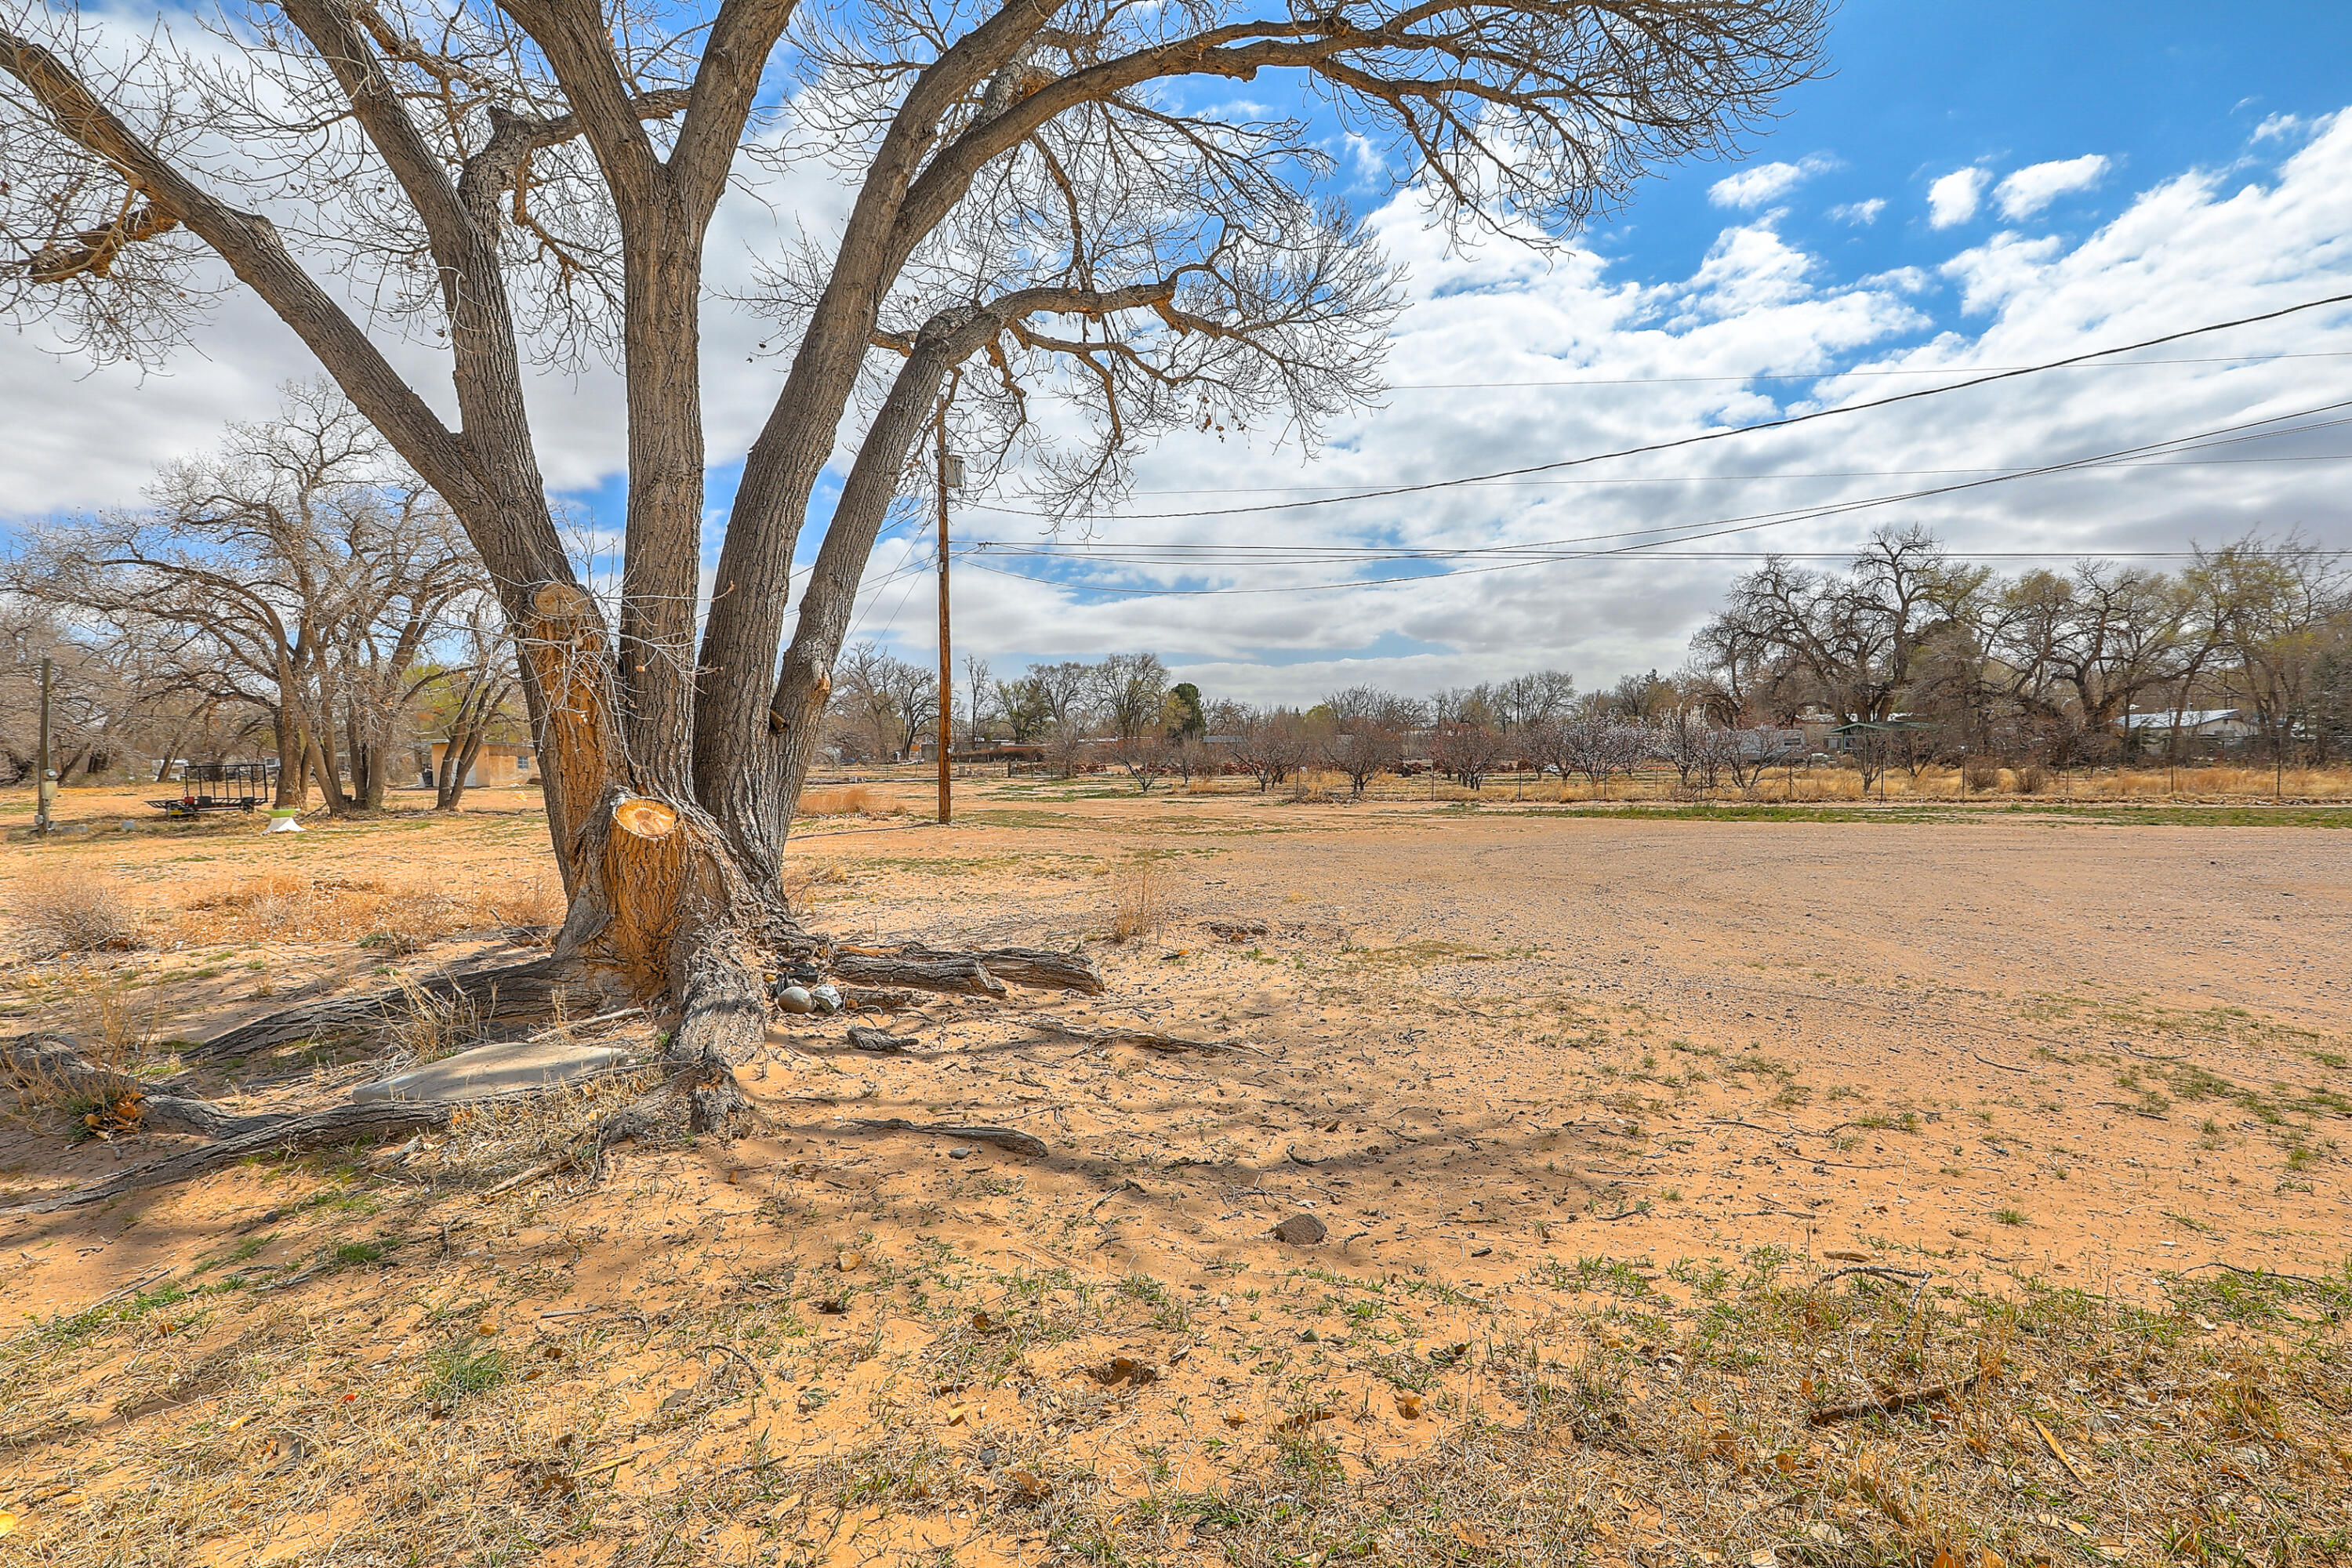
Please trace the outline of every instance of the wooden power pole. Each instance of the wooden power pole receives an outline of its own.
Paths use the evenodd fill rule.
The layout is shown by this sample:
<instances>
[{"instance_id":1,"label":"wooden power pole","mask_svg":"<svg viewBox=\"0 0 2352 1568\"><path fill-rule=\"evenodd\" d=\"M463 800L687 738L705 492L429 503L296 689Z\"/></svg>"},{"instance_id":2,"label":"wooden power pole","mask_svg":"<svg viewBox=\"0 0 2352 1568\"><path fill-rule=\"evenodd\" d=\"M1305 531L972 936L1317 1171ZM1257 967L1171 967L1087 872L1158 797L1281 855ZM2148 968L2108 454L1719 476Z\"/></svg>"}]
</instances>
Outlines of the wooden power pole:
<instances>
[{"instance_id":1,"label":"wooden power pole","mask_svg":"<svg viewBox=\"0 0 2352 1568\"><path fill-rule=\"evenodd\" d=\"M951 821L952 675L950 633L949 493L962 483L962 458L947 451L944 404L942 400L936 426L938 531L938 616L939 673L937 741L937 819L943 826Z\"/></svg>"},{"instance_id":2,"label":"wooden power pole","mask_svg":"<svg viewBox=\"0 0 2352 1568\"><path fill-rule=\"evenodd\" d=\"M37 761L36 832L45 835L51 830L54 801L57 787L52 763L51 710L54 660L46 657L42 658L37 732Z\"/></svg>"}]
</instances>

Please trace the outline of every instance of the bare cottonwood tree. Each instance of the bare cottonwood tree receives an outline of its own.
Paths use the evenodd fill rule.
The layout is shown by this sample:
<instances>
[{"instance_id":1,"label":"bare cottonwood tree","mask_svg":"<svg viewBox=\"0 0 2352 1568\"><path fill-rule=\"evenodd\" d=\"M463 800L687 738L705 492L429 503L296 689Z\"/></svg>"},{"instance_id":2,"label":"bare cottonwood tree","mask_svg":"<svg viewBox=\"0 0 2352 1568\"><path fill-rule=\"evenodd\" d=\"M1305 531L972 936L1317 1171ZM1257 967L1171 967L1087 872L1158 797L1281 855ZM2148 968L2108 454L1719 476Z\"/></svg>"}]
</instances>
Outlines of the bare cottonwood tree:
<instances>
[{"instance_id":1,"label":"bare cottonwood tree","mask_svg":"<svg viewBox=\"0 0 2352 1568\"><path fill-rule=\"evenodd\" d=\"M15 590L108 627L118 637L172 645L180 685L195 687L216 707L250 707L269 716L280 761L278 803L301 805L306 776L316 778L333 809L380 806L386 787L395 718L415 689L415 670L445 630L451 607L488 591L478 560L456 521L331 385L290 386L279 418L232 428L219 453L170 466L153 489L154 507L39 530L4 568ZM353 790L344 791L335 763L339 752L349 757Z\"/></svg>"},{"instance_id":2,"label":"bare cottonwood tree","mask_svg":"<svg viewBox=\"0 0 2352 1568\"><path fill-rule=\"evenodd\" d=\"M1713 149L1813 65L1823 0L1349 0L1259 10L1244 1L1011 0L944 9L901 0L725 0L680 7L558 0L253 0L199 50L127 33L67 0L0 0L0 232L16 247L5 297L96 357L161 358L198 333L205 296L233 284L257 293L466 524L523 640L529 699L547 763L551 830L574 906L556 951L598 984L686 994L679 1047L713 1052L758 1041L757 930L782 930L781 850L867 555L951 386L960 441L986 462L1022 457L1049 508L1117 489L1139 445L1168 427L1288 420L1303 437L1370 391L1395 283L1359 224L1321 196L1329 163L1307 122L1213 87L1281 74L1397 152L1398 173L1445 221L1523 234L1561 233L1656 163ZM698 350L705 241L730 184L764 184L794 158L828 159L853 193L845 224L767 269L789 365L730 507L707 612L698 601L705 464ZM625 371L629 417L626 565L612 624L578 582L546 498L524 392L537 362L610 352ZM813 490L862 394L844 482L785 640L786 595ZM457 420L447 422L373 334L403 334L444 350ZM748 134L796 73L788 135ZM1043 422L1031 404L1059 397L1081 417ZM1078 447L1045 446L1046 428L1091 430Z\"/></svg>"}]
</instances>

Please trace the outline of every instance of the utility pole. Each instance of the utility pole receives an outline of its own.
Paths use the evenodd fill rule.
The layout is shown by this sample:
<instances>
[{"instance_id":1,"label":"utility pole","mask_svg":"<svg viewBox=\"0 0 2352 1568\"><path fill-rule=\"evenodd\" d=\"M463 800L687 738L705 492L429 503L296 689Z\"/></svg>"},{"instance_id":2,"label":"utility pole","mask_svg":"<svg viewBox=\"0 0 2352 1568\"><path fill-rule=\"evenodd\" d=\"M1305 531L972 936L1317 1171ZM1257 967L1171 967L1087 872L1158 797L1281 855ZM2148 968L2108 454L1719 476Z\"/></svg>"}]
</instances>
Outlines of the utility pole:
<instances>
[{"instance_id":1,"label":"utility pole","mask_svg":"<svg viewBox=\"0 0 2352 1568\"><path fill-rule=\"evenodd\" d=\"M937 819L941 826L951 821L950 762L953 690L950 635L949 494L951 488L961 489L963 479L963 459L947 451L945 421L946 401L941 401L936 424L938 518L938 594L939 659L937 789Z\"/></svg>"},{"instance_id":2,"label":"utility pole","mask_svg":"<svg viewBox=\"0 0 2352 1568\"><path fill-rule=\"evenodd\" d=\"M51 708L53 659L44 656L41 666L40 697L37 732L37 762L36 833L49 833L56 791L56 777L52 767Z\"/></svg>"}]
</instances>

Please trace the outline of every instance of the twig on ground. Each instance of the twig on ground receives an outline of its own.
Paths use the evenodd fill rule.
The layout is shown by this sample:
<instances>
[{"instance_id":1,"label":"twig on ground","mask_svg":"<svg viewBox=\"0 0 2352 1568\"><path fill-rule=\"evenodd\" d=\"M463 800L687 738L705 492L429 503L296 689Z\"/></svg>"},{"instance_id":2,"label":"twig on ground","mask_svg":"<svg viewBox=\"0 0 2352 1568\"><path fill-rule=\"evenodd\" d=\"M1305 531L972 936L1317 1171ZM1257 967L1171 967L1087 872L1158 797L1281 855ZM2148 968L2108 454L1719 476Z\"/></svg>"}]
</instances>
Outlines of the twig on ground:
<instances>
[{"instance_id":1,"label":"twig on ground","mask_svg":"<svg viewBox=\"0 0 2352 1568\"><path fill-rule=\"evenodd\" d=\"M1894 1414L1916 1405L1956 1397L1976 1387L1984 1374L1980 1372L1958 1380L1913 1391L1886 1393L1853 1402L1819 1408L1809 1413L1808 1421L1816 1426L1874 1414Z\"/></svg>"},{"instance_id":2,"label":"twig on ground","mask_svg":"<svg viewBox=\"0 0 2352 1568\"><path fill-rule=\"evenodd\" d=\"M998 1126L919 1123L904 1118L849 1119L842 1124L845 1131L918 1133L992 1144L1030 1158L1044 1158L1052 1152L1049 1146L1041 1139L1018 1130Z\"/></svg>"},{"instance_id":3,"label":"twig on ground","mask_svg":"<svg viewBox=\"0 0 2352 1568\"><path fill-rule=\"evenodd\" d=\"M2031 1068L2016 1066L1994 1060L1979 1053L1971 1052L1972 1058L1984 1065L2002 1070L2019 1074L2031 1074Z\"/></svg>"}]
</instances>

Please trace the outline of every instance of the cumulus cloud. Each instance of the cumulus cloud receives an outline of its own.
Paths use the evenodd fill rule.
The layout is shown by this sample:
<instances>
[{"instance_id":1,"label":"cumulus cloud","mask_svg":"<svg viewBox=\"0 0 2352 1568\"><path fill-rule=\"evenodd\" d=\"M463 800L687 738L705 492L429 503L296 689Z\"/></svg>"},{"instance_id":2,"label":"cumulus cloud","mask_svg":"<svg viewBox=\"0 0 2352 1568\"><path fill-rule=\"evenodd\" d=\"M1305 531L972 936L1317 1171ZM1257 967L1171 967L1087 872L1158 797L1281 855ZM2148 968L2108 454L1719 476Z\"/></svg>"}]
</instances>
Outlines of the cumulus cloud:
<instances>
[{"instance_id":1,"label":"cumulus cloud","mask_svg":"<svg viewBox=\"0 0 2352 1568\"><path fill-rule=\"evenodd\" d=\"M2231 364L2152 363L2044 376L1668 453L1300 510L1261 509L1584 457L2078 353L2336 292L2352 263L2352 115L2324 122L2273 168L2182 174L2139 193L2088 237L1957 238L1937 264L1846 278L1794 227L1743 216L1685 275L1663 277L1587 250L1541 258L1503 244L1458 245L1402 196L1371 216L1383 245L1410 270L1415 298L1392 333L1385 405L1334 423L1330 447L1312 462L1268 432L1179 435L1144 457L1130 503L1066 535L1091 552L1039 556L1045 522L1009 487L958 504L959 548L992 542L957 565L958 644L1013 670L1025 659L1151 647L1215 696L1299 702L1366 679L1419 691L1550 666L1573 669L1585 688L1683 661L1690 637L1758 551L1848 552L1880 522L1925 523L1963 551L2176 549L2288 519L2327 545L2352 546L2352 503L2340 464L2242 461L2284 448L2262 442L2228 448L2226 464L2105 468L1827 515L1821 509L1916 491L1952 476L2030 468L2333 401L2336 361L2284 358ZM277 381L310 373L292 335L235 297L204 347L161 377L83 374L24 337L0 334L0 427L9 431L5 511L23 523L58 508L135 503L154 465L215 442L221 418L267 416ZM533 393L551 483L581 489L614 477L621 407L611 377L550 377ZM772 400L782 364L752 354L761 324L717 303L704 323L713 459L738 458ZM856 630L919 658L930 648L923 534L910 524L877 550ZM2273 355L2345 340L2352 313L2305 315L2164 353ZM765 208L731 202L710 252L729 268L783 243ZM1162 565L1120 556L1118 545L1236 546L1224 563ZM1356 564L1341 557L1371 545L1395 551L1509 552ZM838 222L838 193L798 192L820 237ZM1973 214L1992 179L1973 168L1946 178ZM1677 554L1633 549L1664 528L1687 539ZM400 363L429 388L436 370L421 348ZM1267 563L1269 544L1297 545L1318 560Z\"/></svg>"},{"instance_id":2,"label":"cumulus cloud","mask_svg":"<svg viewBox=\"0 0 2352 1568\"><path fill-rule=\"evenodd\" d=\"M1755 165L1716 182L1709 187L1709 199L1716 206L1752 211L1777 201L1808 179L1837 166L1834 160L1816 153L1796 163L1774 162Z\"/></svg>"},{"instance_id":3,"label":"cumulus cloud","mask_svg":"<svg viewBox=\"0 0 2352 1568\"><path fill-rule=\"evenodd\" d=\"M1833 220L1859 226L1867 226L1874 224L1888 204L1885 199L1875 197L1858 202L1840 205L1830 208L1828 216Z\"/></svg>"},{"instance_id":4,"label":"cumulus cloud","mask_svg":"<svg viewBox=\"0 0 2352 1568\"><path fill-rule=\"evenodd\" d=\"M2111 168L2110 159L2101 154L2087 154L2070 160L2045 162L2019 169L2002 179L1994 194L2002 214L2011 220L2021 220L2041 211L2059 196L2093 188Z\"/></svg>"},{"instance_id":5,"label":"cumulus cloud","mask_svg":"<svg viewBox=\"0 0 2352 1568\"><path fill-rule=\"evenodd\" d=\"M1928 190L1931 226L1938 228L1949 227L1967 221L1976 215L1986 185L1990 176L1987 171L1972 167L1953 172L1932 182Z\"/></svg>"}]
</instances>

